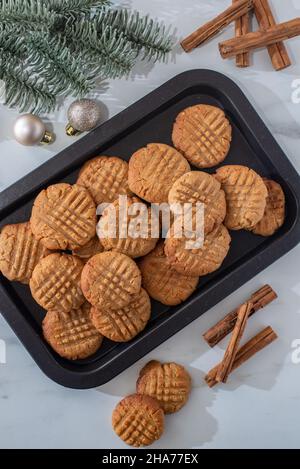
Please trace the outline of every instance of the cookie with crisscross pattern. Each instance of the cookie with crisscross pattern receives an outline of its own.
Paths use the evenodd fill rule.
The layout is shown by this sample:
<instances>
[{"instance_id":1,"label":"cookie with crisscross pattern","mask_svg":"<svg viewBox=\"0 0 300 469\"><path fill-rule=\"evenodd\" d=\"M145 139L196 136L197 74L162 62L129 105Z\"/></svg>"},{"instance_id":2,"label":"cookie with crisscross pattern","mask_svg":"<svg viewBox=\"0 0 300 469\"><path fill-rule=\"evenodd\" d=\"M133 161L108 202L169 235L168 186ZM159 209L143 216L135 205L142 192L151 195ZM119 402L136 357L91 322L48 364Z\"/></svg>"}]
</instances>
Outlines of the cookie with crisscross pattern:
<instances>
[{"instance_id":1,"label":"cookie with crisscross pattern","mask_svg":"<svg viewBox=\"0 0 300 469\"><path fill-rule=\"evenodd\" d=\"M84 359L92 355L100 348L103 338L93 325L90 316L90 304L84 303L79 309L71 311L67 313L62 311L48 311L42 323L43 333L46 340L59 355L70 360Z\"/></svg>"},{"instance_id":2,"label":"cookie with crisscross pattern","mask_svg":"<svg viewBox=\"0 0 300 469\"><path fill-rule=\"evenodd\" d=\"M94 306L100 309L108 310L112 309L117 310L127 306L139 292L141 287L141 274L135 262L130 258L124 254L113 252L103 252L92 257L85 265L82 272L81 281L82 290L87 300Z\"/></svg>"},{"instance_id":3,"label":"cookie with crisscross pattern","mask_svg":"<svg viewBox=\"0 0 300 469\"><path fill-rule=\"evenodd\" d=\"M49 249L53 250L62 249L75 249L86 244L95 236L96 230L96 207L89 192L80 186L61 183L50 186L39 194L35 200L30 221L32 230L35 236Z\"/></svg>"},{"instance_id":4,"label":"cookie with crisscross pattern","mask_svg":"<svg viewBox=\"0 0 300 469\"><path fill-rule=\"evenodd\" d=\"M158 239L152 236L152 224L157 223L157 227L159 232L159 222L150 208L137 197L128 197L123 201L117 200L105 209L97 227L97 233L105 250L120 252L130 257L134 258L144 256L154 249ZM114 232L110 233L109 229L112 218L114 221ZM145 220L145 223L138 221L142 219Z\"/></svg>"},{"instance_id":5,"label":"cookie with crisscross pattern","mask_svg":"<svg viewBox=\"0 0 300 469\"><path fill-rule=\"evenodd\" d=\"M173 413L178 411L184 406L188 399L191 388L191 380L190 376L183 366L176 363L161 363L157 361L150 361L141 371L136 386L136 392L139 394L147 395L156 399L160 404L165 413Z\"/></svg>"},{"instance_id":6,"label":"cookie with crisscross pattern","mask_svg":"<svg viewBox=\"0 0 300 469\"><path fill-rule=\"evenodd\" d=\"M172 268L164 252L164 243L162 240L153 251L146 256L138 263L142 274L142 284L152 298L166 305L176 305L186 300L195 290L198 284L199 278L196 276L182 275Z\"/></svg>"},{"instance_id":7,"label":"cookie with crisscross pattern","mask_svg":"<svg viewBox=\"0 0 300 469\"><path fill-rule=\"evenodd\" d=\"M207 173L200 171L193 171L185 174L178 179L173 185L169 193L168 199L170 204L178 203L183 204L190 203L196 208L196 203L202 203L204 206L204 227L205 233L209 233L216 226L223 222L226 214L226 205L225 194L223 190L221 190L221 185L214 177Z\"/></svg>"},{"instance_id":8,"label":"cookie with crisscross pattern","mask_svg":"<svg viewBox=\"0 0 300 469\"><path fill-rule=\"evenodd\" d=\"M126 397L119 402L115 408L112 415L112 425L115 432L123 441L129 445L136 447L146 446L151 444L160 438L164 430L164 413L157 400L145 395L132 394L132 395Z\"/></svg>"},{"instance_id":9,"label":"cookie with crisscross pattern","mask_svg":"<svg viewBox=\"0 0 300 469\"><path fill-rule=\"evenodd\" d=\"M104 203L110 203L117 199L119 195L131 195L131 192L128 186L128 163L118 157L98 156L85 163L80 172L77 180L77 184L88 189L97 205Z\"/></svg>"},{"instance_id":10,"label":"cookie with crisscross pattern","mask_svg":"<svg viewBox=\"0 0 300 469\"><path fill-rule=\"evenodd\" d=\"M231 238L225 226L222 224L218 226L211 232L205 236L202 247L190 248L187 244L187 240L185 236L177 237L175 232L171 229L169 235L165 243L165 253L170 264L178 273L188 275L203 276L213 272L219 268L223 262L229 250ZM192 238L188 241L193 241L193 236Z\"/></svg>"},{"instance_id":11,"label":"cookie with crisscross pattern","mask_svg":"<svg viewBox=\"0 0 300 469\"><path fill-rule=\"evenodd\" d=\"M30 287L32 295L36 302L46 310L52 310L68 312L79 307L84 303L85 299L80 286L80 282L81 274L84 263L78 258L67 254L53 253L41 260L36 266L32 274L30 281Z\"/></svg>"},{"instance_id":12,"label":"cookie with crisscross pattern","mask_svg":"<svg viewBox=\"0 0 300 469\"><path fill-rule=\"evenodd\" d=\"M19 281L26 284L29 283L33 270L39 261L51 253L33 234L29 222L7 225L2 228L0 236L0 271L10 280L15 281Z\"/></svg>"},{"instance_id":13,"label":"cookie with crisscross pattern","mask_svg":"<svg viewBox=\"0 0 300 469\"><path fill-rule=\"evenodd\" d=\"M173 129L172 138L174 146L185 156L190 163L199 168L208 168L217 165L223 161L229 152L232 135L232 129L229 120L227 119L223 110L214 106L209 105L199 104L185 109L178 115L174 124Z\"/></svg>"},{"instance_id":14,"label":"cookie with crisscross pattern","mask_svg":"<svg viewBox=\"0 0 300 469\"><path fill-rule=\"evenodd\" d=\"M126 342L132 339L144 329L150 317L151 311L151 306L150 299L147 293L144 289L141 289L128 305L119 310L105 310L92 307L91 312L91 318L94 325L101 334L111 340L117 342Z\"/></svg>"},{"instance_id":15,"label":"cookie with crisscross pattern","mask_svg":"<svg viewBox=\"0 0 300 469\"><path fill-rule=\"evenodd\" d=\"M225 193L227 206L227 213L224 223L228 229L234 230L245 229L251 229L262 219L266 205L266 200L268 192L263 180L256 172L246 166L236 165L227 165L218 169L215 176L220 183Z\"/></svg>"},{"instance_id":16,"label":"cookie with crisscross pattern","mask_svg":"<svg viewBox=\"0 0 300 469\"><path fill-rule=\"evenodd\" d=\"M283 224L285 219L285 195L280 185L275 181L263 178L263 179L268 191L268 196L266 202L266 207L262 218L252 229L252 233L263 236L270 236L274 234Z\"/></svg>"},{"instance_id":17,"label":"cookie with crisscross pattern","mask_svg":"<svg viewBox=\"0 0 300 469\"><path fill-rule=\"evenodd\" d=\"M129 163L129 168L128 179L130 189L137 195L148 202L159 203L167 202L169 191L175 181L186 172L190 171L190 166L186 159L176 150L168 145L157 143L152 143L140 149L131 156Z\"/></svg>"}]
</instances>

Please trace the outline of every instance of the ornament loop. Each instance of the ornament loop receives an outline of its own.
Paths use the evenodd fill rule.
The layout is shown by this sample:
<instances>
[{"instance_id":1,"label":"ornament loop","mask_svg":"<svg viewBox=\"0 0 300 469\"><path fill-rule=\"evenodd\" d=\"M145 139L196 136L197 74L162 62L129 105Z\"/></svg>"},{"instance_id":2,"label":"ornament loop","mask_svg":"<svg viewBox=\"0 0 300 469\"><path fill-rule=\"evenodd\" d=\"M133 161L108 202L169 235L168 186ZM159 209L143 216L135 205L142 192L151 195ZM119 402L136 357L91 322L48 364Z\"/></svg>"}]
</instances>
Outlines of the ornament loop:
<instances>
[{"instance_id":1,"label":"ornament loop","mask_svg":"<svg viewBox=\"0 0 300 469\"><path fill-rule=\"evenodd\" d=\"M41 141L42 144L49 144L53 142L54 140L54 136L51 132L47 131L45 131L45 133Z\"/></svg>"},{"instance_id":2,"label":"ornament loop","mask_svg":"<svg viewBox=\"0 0 300 469\"><path fill-rule=\"evenodd\" d=\"M66 134L69 136L73 136L77 135L81 133L80 131L75 129L71 124L67 124L66 128L65 131L66 129Z\"/></svg>"}]
</instances>

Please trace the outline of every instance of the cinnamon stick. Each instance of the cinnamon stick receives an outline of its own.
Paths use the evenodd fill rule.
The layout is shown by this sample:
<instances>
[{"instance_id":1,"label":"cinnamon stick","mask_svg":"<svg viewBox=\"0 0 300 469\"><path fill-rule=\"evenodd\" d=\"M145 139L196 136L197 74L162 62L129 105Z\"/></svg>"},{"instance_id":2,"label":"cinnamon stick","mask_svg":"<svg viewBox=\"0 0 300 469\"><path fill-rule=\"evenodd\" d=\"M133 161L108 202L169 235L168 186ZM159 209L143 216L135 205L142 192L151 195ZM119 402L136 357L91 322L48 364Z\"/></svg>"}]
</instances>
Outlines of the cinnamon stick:
<instances>
[{"instance_id":1,"label":"cinnamon stick","mask_svg":"<svg viewBox=\"0 0 300 469\"><path fill-rule=\"evenodd\" d=\"M225 316L225 317L205 332L203 336L207 343L212 347L216 345L233 330L237 318L237 314L238 308L236 308ZM265 285L261 288L253 293L247 301L252 303L252 307L250 312L249 317L259 310L263 308L277 298L276 292L269 285Z\"/></svg>"},{"instance_id":2,"label":"cinnamon stick","mask_svg":"<svg viewBox=\"0 0 300 469\"><path fill-rule=\"evenodd\" d=\"M249 12L238 18L235 22L235 36L238 37L242 36L250 32L250 21ZM250 64L250 55L247 51L246 53L238 54L236 57L236 66L239 67L243 67L241 68L248 67ZM232 0L234 4L235 3L239 0Z\"/></svg>"},{"instance_id":3,"label":"cinnamon stick","mask_svg":"<svg viewBox=\"0 0 300 469\"><path fill-rule=\"evenodd\" d=\"M222 361L218 369L216 376L216 380L219 382L226 382L237 354L241 338L242 338L245 328L252 305L251 303L246 303L241 305L238 311L237 319L233 331L232 335L226 350Z\"/></svg>"},{"instance_id":4,"label":"cinnamon stick","mask_svg":"<svg viewBox=\"0 0 300 469\"><path fill-rule=\"evenodd\" d=\"M219 49L222 57L227 58L235 56L240 53L247 52L261 47L265 47L287 39L295 37L300 35L300 17L283 23L277 24L263 31L251 32L242 37L230 39L219 44Z\"/></svg>"},{"instance_id":5,"label":"cinnamon stick","mask_svg":"<svg viewBox=\"0 0 300 469\"><path fill-rule=\"evenodd\" d=\"M181 43L182 48L187 52L191 51L193 49L206 41L214 36L225 27L232 22L238 18L244 15L253 8L253 0L238 0L232 5L224 11L219 15L210 21L199 28L183 40Z\"/></svg>"},{"instance_id":6,"label":"cinnamon stick","mask_svg":"<svg viewBox=\"0 0 300 469\"><path fill-rule=\"evenodd\" d=\"M276 340L278 336L270 326L268 326L242 346L239 350L232 366L231 373L235 370L248 360L275 340ZM209 387L215 386L218 382L216 379L216 377L220 364L218 364L207 373L205 380Z\"/></svg>"},{"instance_id":7,"label":"cinnamon stick","mask_svg":"<svg viewBox=\"0 0 300 469\"><path fill-rule=\"evenodd\" d=\"M254 0L254 11L261 30L265 30L277 24L274 17L268 0ZM283 42L278 42L268 46L268 52L275 70L280 70L285 68L291 65L291 61L285 46Z\"/></svg>"}]
</instances>

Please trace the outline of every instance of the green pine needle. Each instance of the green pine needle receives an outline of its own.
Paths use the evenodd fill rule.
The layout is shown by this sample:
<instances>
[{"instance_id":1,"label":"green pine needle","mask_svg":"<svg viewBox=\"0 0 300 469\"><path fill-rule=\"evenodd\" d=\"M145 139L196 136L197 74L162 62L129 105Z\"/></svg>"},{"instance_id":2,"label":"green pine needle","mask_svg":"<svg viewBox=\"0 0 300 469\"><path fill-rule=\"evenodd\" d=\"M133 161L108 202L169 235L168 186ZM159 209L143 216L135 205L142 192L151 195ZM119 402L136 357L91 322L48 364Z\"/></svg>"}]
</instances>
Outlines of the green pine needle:
<instances>
[{"instance_id":1,"label":"green pine needle","mask_svg":"<svg viewBox=\"0 0 300 469\"><path fill-rule=\"evenodd\" d=\"M5 80L7 105L18 108L22 112L26 111L37 112L48 112L54 109L59 96L64 95L84 96L93 89L97 79L117 78L128 75L139 55L144 59L156 61L163 60L172 48L172 40L165 27L147 16L142 18L137 12L130 13L126 9L109 9L110 0L0 0L0 79Z\"/></svg>"},{"instance_id":2,"label":"green pine needle","mask_svg":"<svg viewBox=\"0 0 300 469\"><path fill-rule=\"evenodd\" d=\"M5 81L5 104L11 107L18 107L20 112L32 112L36 113L45 112L49 112L55 109L56 103L56 96L50 92L47 85L37 78L32 78L29 73L30 72L25 71L19 63L11 61L9 64L0 59L0 78Z\"/></svg>"},{"instance_id":3,"label":"green pine needle","mask_svg":"<svg viewBox=\"0 0 300 469\"><path fill-rule=\"evenodd\" d=\"M159 24L151 19L147 16L141 18L138 12L130 13L126 10L110 10L108 11L100 11L94 20L95 22L97 31L101 34L104 28L108 25L117 31L121 31L131 44L131 46L139 52L143 50L143 57L148 59L159 60L163 59L172 47L172 38L166 34L165 26Z\"/></svg>"},{"instance_id":4,"label":"green pine needle","mask_svg":"<svg viewBox=\"0 0 300 469\"><path fill-rule=\"evenodd\" d=\"M23 56L23 50L22 52L23 44L23 37L19 35L15 37L15 30L11 27L4 28L4 26L0 24L0 56L1 60L14 60L11 58L18 58L20 61Z\"/></svg>"},{"instance_id":5,"label":"green pine needle","mask_svg":"<svg viewBox=\"0 0 300 469\"><path fill-rule=\"evenodd\" d=\"M53 37L39 33L32 33L25 40L26 54L28 63L36 75L42 76L47 83L52 92L58 95L71 93L77 96L84 96L93 88L94 82L94 77L85 72L85 64L71 53L66 44L66 39L59 36Z\"/></svg>"},{"instance_id":6,"label":"green pine needle","mask_svg":"<svg viewBox=\"0 0 300 469\"><path fill-rule=\"evenodd\" d=\"M123 35L118 33L108 26L99 34L96 29L94 22L90 22L86 20L81 21L66 28L65 33L71 48L78 54L82 60L86 60L92 68L96 68L100 74L102 78L116 78L127 74L133 66L136 56L136 52L131 48L131 44L126 41Z\"/></svg>"},{"instance_id":7,"label":"green pine needle","mask_svg":"<svg viewBox=\"0 0 300 469\"><path fill-rule=\"evenodd\" d=\"M3 26L12 25L17 25L23 29L24 31L33 30L44 28L52 29L57 27L57 22L61 20L57 15L48 8L46 4L38 0L0 0L0 21Z\"/></svg>"},{"instance_id":8,"label":"green pine needle","mask_svg":"<svg viewBox=\"0 0 300 469\"><path fill-rule=\"evenodd\" d=\"M97 11L100 7L100 9L110 4L109 0L55 0L44 0L46 5L53 11L63 16L64 18L69 19L69 18L76 19L77 17L88 16L90 17L93 14L92 11Z\"/></svg>"}]
</instances>

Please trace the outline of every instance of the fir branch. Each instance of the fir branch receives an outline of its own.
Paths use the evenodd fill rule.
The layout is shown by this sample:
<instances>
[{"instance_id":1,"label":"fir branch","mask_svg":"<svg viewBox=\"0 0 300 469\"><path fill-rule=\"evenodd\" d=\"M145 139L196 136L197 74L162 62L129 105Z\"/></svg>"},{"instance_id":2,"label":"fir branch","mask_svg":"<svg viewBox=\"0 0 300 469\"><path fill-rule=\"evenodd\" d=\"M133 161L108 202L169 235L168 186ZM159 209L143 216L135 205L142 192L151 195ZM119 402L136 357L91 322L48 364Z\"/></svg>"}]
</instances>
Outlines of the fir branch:
<instances>
[{"instance_id":1,"label":"fir branch","mask_svg":"<svg viewBox=\"0 0 300 469\"><path fill-rule=\"evenodd\" d=\"M65 32L69 46L74 51L91 66L97 69L103 78L113 78L120 77L127 74L131 69L134 64L136 56L136 52L132 49L130 44L123 35L109 27L104 28L101 34L97 32L95 23L84 19L75 24L67 25Z\"/></svg>"},{"instance_id":2,"label":"fir branch","mask_svg":"<svg viewBox=\"0 0 300 469\"><path fill-rule=\"evenodd\" d=\"M0 76L6 83L7 104L18 108L22 111L49 111L55 108L55 99L62 94L86 95L94 85L96 78L112 78L121 77L129 73L140 52L142 57L156 61L164 58L171 48L172 42L170 35L166 33L165 27L147 17L142 17L137 13L130 13L126 10L111 10L106 7L108 0L0 0Z\"/></svg>"},{"instance_id":3,"label":"fir branch","mask_svg":"<svg viewBox=\"0 0 300 469\"><path fill-rule=\"evenodd\" d=\"M0 23L7 25L17 25L25 31L40 29L55 29L60 26L61 20L56 13L50 11L46 4L45 4L39 0L0 0Z\"/></svg>"},{"instance_id":4,"label":"fir branch","mask_svg":"<svg viewBox=\"0 0 300 469\"><path fill-rule=\"evenodd\" d=\"M23 56L23 42L24 44L23 38L19 33L18 29L12 26L6 27L2 24L0 26L0 56L2 60L5 60L5 57L14 57L20 61Z\"/></svg>"},{"instance_id":5,"label":"fir branch","mask_svg":"<svg viewBox=\"0 0 300 469\"><path fill-rule=\"evenodd\" d=\"M110 10L103 10L97 13L96 17L94 18L95 26L99 34L102 34L103 28L110 27L118 31L122 31L125 36L131 43L133 48L139 52L143 51L143 58L153 59L154 61L164 59L167 53L171 50L173 41L172 37L166 33L166 27L149 18L149 16L141 17L138 12L131 13L124 9L112 9Z\"/></svg>"},{"instance_id":6,"label":"fir branch","mask_svg":"<svg viewBox=\"0 0 300 469\"><path fill-rule=\"evenodd\" d=\"M50 10L55 12L61 15L67 19L75 19L79 17L84 16L90 17L94 14L93 11L96 11L110 4L110 0L63 0L43 0L50 9Z\"/></svg>"},{"instance_id":7,"label":"fir branch","mask_svg":"<svg viewBox=\"0 0 300 469\"><path fill-rule=\"evenodd\" d=\"M55 109L56 103L56 96L49 91L47 85L40 80L39 78L30 76L29 72L23 69L19 62L13 60L10 56L8 60L0 59L0 77L5 83L5 104L11 107L17 107L20 112L32 112L36 113L45 112L49 112Z\"/></svg>"},{"instance_id":8,"label":"fir branch","mask_svg":"<svg viewBox=\"0 0 300 469\"><path fill-rule=\"evenodd\" d=\"M77 96L85 96L92 88L95 81L95 73L86 70L85 63L73 55L68 48L64 37L57 35L53 37L39 33L32 33L25 39L27 62L35 74L42 76L47 83L50 90L57 95L64 94L73 94Z\"/></svg>"}]
</instances>

